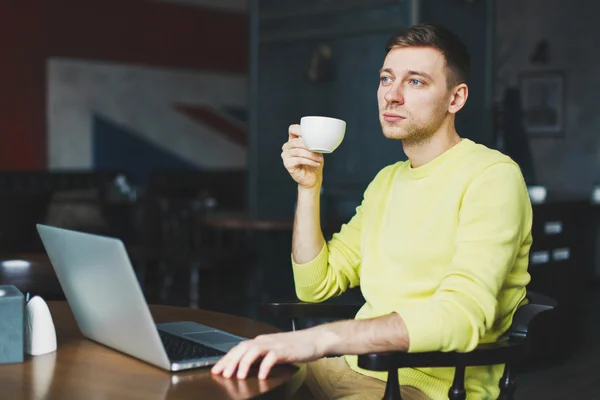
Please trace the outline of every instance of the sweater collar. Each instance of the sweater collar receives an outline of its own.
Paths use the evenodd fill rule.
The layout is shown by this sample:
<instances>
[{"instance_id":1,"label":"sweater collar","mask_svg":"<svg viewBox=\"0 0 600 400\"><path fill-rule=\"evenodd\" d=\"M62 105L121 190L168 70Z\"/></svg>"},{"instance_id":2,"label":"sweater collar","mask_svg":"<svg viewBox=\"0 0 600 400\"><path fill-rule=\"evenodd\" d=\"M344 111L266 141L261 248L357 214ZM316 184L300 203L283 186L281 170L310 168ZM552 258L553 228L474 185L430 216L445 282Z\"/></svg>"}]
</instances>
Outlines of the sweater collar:
<instances>
[{"instance_id":1,"label":"sweater collar","mask_svg":"<svg viewBox=\"0 0 600 400\"><path fill-rule=\"evenodd\" d=\"M459 157L475 143L470 140L462 137L461 141L432 160L422 166L415 168L411 167L410 160L407 161L408 169L408 177L411 179L419 179L424 178L431 174L435 170L454 158Z\"/></svg>"}]
</instances>

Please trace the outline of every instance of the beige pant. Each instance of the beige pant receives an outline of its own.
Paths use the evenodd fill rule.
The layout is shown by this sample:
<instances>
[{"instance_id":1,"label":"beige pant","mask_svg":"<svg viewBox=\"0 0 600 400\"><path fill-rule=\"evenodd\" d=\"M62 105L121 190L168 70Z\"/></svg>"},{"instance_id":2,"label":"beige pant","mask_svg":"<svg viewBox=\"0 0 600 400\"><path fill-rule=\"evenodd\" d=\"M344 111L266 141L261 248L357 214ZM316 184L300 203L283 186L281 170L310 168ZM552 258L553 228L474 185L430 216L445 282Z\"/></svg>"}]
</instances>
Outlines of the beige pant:
<instances>
[{"instance_id":1,"label":"beige pant","mask_svg":"<svg viewBox=\"0 0 600 400\"><path fill-rule=\"evenodd\" d=\"M356 372L349 367L343 357L325 358L307 364L307 373L304 383L293 399L298 400L372 400L381 400L385 391L385 382ZM403 400L431 400L425 394L413 387L401 386L401 392Z\"/></svg>"}]
</instances>

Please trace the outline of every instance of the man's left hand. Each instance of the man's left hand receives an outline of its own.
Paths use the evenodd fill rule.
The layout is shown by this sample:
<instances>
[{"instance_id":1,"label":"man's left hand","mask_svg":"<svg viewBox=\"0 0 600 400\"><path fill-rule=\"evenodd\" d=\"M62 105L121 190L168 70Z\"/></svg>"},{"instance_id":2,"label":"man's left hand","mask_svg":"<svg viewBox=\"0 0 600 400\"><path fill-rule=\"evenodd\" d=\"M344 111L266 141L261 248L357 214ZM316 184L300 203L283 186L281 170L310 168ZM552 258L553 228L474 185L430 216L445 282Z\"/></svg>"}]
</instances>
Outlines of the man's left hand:
<instances>
[{"instance_id":1,"label":"man's left hand","mask_svg":"<svg viewBox=\"0 0 600 400\"><path fill-rule=\"evenodd\" d=\"M318 331L312 330L304 330L300 331L257 336L255 339L242 342L233 348L220 360L213 367L211 371L214 374L221 374L228 379L237 371L237 379L245 379L252 364L263 356L258 375L259 379L266 379L272 367L277 363L306 362L322 358L325 354L324 346L317 344L323 341Z\"/></svg>"}]
</instances>

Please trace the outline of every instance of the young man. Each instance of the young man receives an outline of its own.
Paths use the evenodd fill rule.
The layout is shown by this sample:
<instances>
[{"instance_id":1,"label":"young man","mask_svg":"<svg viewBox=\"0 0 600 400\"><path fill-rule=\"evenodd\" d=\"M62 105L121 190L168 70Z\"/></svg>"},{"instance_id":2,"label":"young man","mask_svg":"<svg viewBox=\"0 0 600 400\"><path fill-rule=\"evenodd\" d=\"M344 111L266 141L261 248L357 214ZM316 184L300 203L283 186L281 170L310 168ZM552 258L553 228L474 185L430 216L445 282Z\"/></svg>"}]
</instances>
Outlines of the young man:
<instances>
[{"instance_id":1,"label":"young man","mask_svg":"<svg viewBox=\"0 0 600 400\"><path fill-rule=\"evenodd\" d=\"M366 301L354 320L331 323L299 331L258 337L234 347L213 369L213 373L245 378L251 364L263 356L258 377L265 378L274 364L280 362L310 361L306 383L315 398L381 398L386 374L363 370L358 367L356 354L394 350L412 352L439 351L469 351L480 343L495 341L511 324L513 314L525 297L530 277L527 270L531 236L532 211L525 183L519 168L509 157L459 136L455 128L455 115L464 106L468 96L467 76L469 68L469 56L463 43L451 32L440 26L421 24L411 28L391 39L381 71L378 92L379 116L384 136L401 140L408 160L385 167L369 185L354 217L326 244L321 231L319 217L319 192L322 181L323 156L308 151L304 145L297 125L292 125L282 153L284 165L298 185L298 199L293 239L293 266L297 295L302 301L319 302L359 285ZM399 370L403 394L408 399L446 399L453 375L452 368L421 368ZM466 386L468 399L497 399L503 366L487 366L467 369ZM322 358L340 354L352 354L341 357Z\"/></svg>"}]
</instances>

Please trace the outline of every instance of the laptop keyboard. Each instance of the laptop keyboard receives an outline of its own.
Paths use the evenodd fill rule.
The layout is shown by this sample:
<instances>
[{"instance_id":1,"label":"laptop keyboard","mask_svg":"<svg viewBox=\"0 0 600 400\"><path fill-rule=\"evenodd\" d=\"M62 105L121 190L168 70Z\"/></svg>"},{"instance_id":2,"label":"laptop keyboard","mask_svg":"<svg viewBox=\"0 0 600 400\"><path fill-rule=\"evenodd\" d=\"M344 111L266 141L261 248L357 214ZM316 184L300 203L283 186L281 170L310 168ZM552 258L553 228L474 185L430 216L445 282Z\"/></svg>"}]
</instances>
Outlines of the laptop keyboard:
<instances>
[{"instance_id":1,"label":"laptop keyboard","mask_svg":"<svg viewBox=\"0 0 600 400\"><path fill-rule=\"evenodd\" d=\"M158 330L158 332L169 359L172 362L184 361L185 360L221 356L225 354L225 352L216 349L169 333Z\"/></svg>"}]
</instances>

